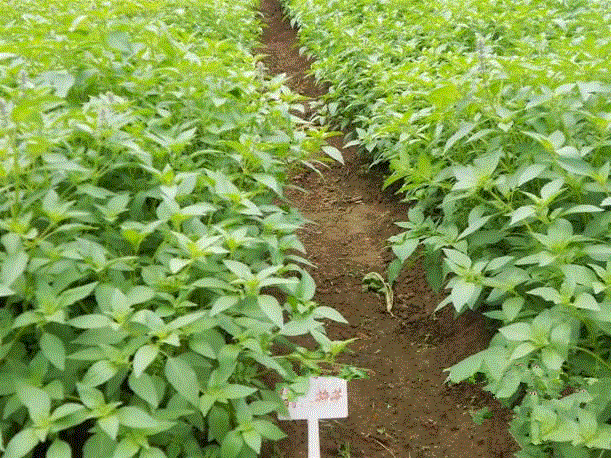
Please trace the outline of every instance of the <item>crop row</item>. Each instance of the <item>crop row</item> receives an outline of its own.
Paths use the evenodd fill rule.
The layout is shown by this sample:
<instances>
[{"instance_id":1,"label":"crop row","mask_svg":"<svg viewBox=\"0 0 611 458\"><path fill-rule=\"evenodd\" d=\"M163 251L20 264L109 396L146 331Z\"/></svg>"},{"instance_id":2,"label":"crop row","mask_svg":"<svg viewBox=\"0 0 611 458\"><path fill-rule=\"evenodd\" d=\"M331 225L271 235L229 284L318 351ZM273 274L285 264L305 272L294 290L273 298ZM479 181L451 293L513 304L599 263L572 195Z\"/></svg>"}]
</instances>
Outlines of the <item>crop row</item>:
<instances>
[{"instance_id":1,"label":"crop row","mask_svg":"<svg viewBox=\"0 0 611 458\"><path fill-rule=\"evenodd\" d=\"M308 156L319 149L328 134L292 116L298 96L284 87L282 78L267 78L251 52L261 28L250 0L61 1L7 0L0 5L3 28L0 45L0 445L3 458L37 457L64 458L72 456L126 458L200 457L245 458L259 456L262 441L284 437L268 414L286 409L277 392L267 385L273 378L296 393L306 390L309 372L322 373L346 344L327 339L321 319L345 321L336 310L313 303L315 284L304 269L303 248L295 233L303 221L283 200L285 169L293 164L310 164ZM309 351L290 342L290 336L311 334L320 346Z\"/></svg>"},{"instance_id":2,"label":"crop row","mask_svg":"<svg viewBox=\"0 0 611 458\"><path fill-rule=\"evenodd\" d=\"M611 148L611 77L609 64L611 11L607 2L500 0L445 1L285 0L294 24L299 24L303 51L317 57L312 72L331 86L321 117L355 129L350 143L359 145L373 162L386 162L391 170L384 186L397 185L405 201L413 203L405 221L397 223L405 231L389 240L398 259L390 265L388 275L393 282L405 260L416 253L424 257L431 283L449 290L439 308L452 304L458 314L467 309L479 309L498 326L489 348L449 368L449 381L487 382L484 387L516 412L510 430L522 448L517 457L611 457L611 218ZM433 261L442 256L443 266Z\"/></svg>"}]
</instances>

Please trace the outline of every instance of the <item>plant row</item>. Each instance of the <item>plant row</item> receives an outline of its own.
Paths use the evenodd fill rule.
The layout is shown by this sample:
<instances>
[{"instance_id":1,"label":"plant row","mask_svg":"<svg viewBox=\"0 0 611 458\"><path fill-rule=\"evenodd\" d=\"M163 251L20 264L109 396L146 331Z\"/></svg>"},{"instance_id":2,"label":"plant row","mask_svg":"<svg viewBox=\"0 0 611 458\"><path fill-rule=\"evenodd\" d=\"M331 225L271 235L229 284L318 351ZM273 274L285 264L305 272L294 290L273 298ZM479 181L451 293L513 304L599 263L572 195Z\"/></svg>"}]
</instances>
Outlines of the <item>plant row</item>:
<instances>
[{"instance_id":1,"label":"plant row","mask_svg":"<svg viewBox=\"0 0 611 458\"><path fill-rule=\"evenodd\" d=\"M358 144L373 162L387 162L390 172L384 186L394 185L411 205L406 221L397 223L404 231L390 240L397 259L388 268L392 282L409 256L422 255L432 284L447 287L448 295L438 308L452 304L457 313L476 308L494 321L498 330L488 348L449 368L449 380L478 382L516 412L510 430L522 448L518 457L611 457L611 193L610 176L611 76L607 58L611 40L605 32L611 23L611 10L606 2L513 0L440 2L428 0L404 1L286 0L293 22L299 25L304 51L316 57L313 74L331 85L321 117L355 129L350 144Z\"/></svg>"},{"instance_id":2,"label":"plant row","mask_svg":"<svg viewBox=\"0 0 611 458\"><path fill-rule=\"evenodd\" d=\"M312 302L316 285L304 269L303 246L294 233L304 221L283 199L285 170L293 164L305 164L329 134L291 115L300 97L287 90L281 78L267 78L252 51L261 28L251 0L66 1L8 0L0 5L3 28L0 47L0 451L4 458L36 457L63 458L72 456L122 458L204 457L239 458L258 457L263 440L278 440L284 436L268 414L287 411L272 382L296 395L307 389L309 373L340 372L332 363L347 342L328 340L322 319L345 321L336 310ZM291 336L310 335L317 342L315 351L292 344ZM353 368L342 367L339 376L354 377Z\"/></svg>"}]
</instances>

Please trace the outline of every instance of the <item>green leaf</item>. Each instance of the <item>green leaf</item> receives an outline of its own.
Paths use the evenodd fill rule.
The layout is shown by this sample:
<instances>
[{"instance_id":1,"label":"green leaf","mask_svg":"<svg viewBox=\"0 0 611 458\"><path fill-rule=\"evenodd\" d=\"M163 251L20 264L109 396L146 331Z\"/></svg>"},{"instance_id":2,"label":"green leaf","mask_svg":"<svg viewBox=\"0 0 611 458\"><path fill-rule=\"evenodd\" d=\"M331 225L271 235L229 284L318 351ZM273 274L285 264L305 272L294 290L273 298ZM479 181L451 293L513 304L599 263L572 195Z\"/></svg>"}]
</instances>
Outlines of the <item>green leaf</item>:
<instances>
[{"instance_id":1,"label":"green leaf","mask_svg":"<svg viewBox=\"0 0 611 458\"><path fill-rule=\"evenodd\" d=\"M143 449L140 453L139 458L167 458L167 456L164 452L164 451L156 447L150 447L147 449Z\"/></svg>"},{"instance_id":2,"label":"green leaf","mask_svg":"<svg viewBox=\"0 0 611 458\"><path fill-rule=\"evenodd\" d=\"M538 405L533 408L532 415L532 419L540 423L541 427L541 431L544 435L548 433L557 427L558 421L558 416L550 406Z\"/></svg>"},{"instance_id":3,"label":"green leaf","mask_svg":"<svg viewBox=\"0 0 611 458\"><path fill-rule=\"evenodd\" d=\"M106 360L98 361L91 366L84 376L82 380L82 384L88 386L94 387L99 385L111 379L118 371L118 367L110 361Z\"/></svg>"},{"instance_id":4,"label":"green leaf","mask_svg":"<svg viewBox=\"0 0 611 458\"><path fill-rule=\"evenodd\" d=\"M32 428L26 428L17 433L8 443L2 456L4 458L20 458L28 454L39 442L38 438Z\"/></svg>"},{"instance_id":5,"label":"green leaf","mask_svg":"<svg viewBox=\"0 0 611 458\"><path fill-rule=\"evenodd\" d=\"M547 301L552 302L555 304L558 304L562 302L562 298L560 294L556 289L549 287L539 287L541 288L536 288L529 291L528 290L528 294L536 295L542 298Z\"/></svg>"},{"instance_id":6,"label":"green leaf","mask_svg":"<svg viewBox=\"0 0 611 458\"><path fill-rule=\"evenodd\" d=\"M76 386L80 399L83 404L90 409L94 409L104 404L105 400L104 396L102 392L92 387L87 386L77 383Z\"/></svg>"},{"instance_id":7,"label":"green leaf","mask_svg":"<svg viewBox=\"0 0 611 458\"><path fill-rule=\"evenodd\" d=\"M400 273L403 267L403 263L398 259L394 259L394 260L390 262L387 268L387 280L390 285L393 285Z\"/></svg>"},{"instance_id":8,"label":"green leaf","mask_svg":"<svg viewBox=\"0 0 611 458\"><path fill-rule=\"evenodd\" d=\"M521 358L531 353L537 349L535 345L530 342L523 342L522 344L518 345L511 355L509 360L513 360Z\"/></svg>"},{"instance_id":9,"label":"green leaf","mask_svg":"<svg viewBox=\"0 0 611 458\"><path fill-rule=\"evenodd\" d=\"M226 434L221 445L220 454L220 458L236 458L240 451L244 445L244 442L239 431L233 430Z\"/></svg>"},{"instance_id":10,"label":"green leaf","mask_svg":"<svg viewBox=\"0 0 611 458\"><path fill-rule=\"evenodd\" d=\"M597 261L601 261L605 262L607 261L611 261L611 246L602 244L597 245L589 245L584 247L584 252L593 259Z\"/></svg>"},{"instance_id":11,"label":"green leaf","mask_svg":"<svg viewBox=\"0 0 611 458\"><path fill-rule=\"evenodd\" d=\"M347 324L348 322L338 311L330 307L324 306L319 306L314 309L312 313L315 318L326 318L338 322Z\"/></svg>"},{"instance_id":12,"label":"green leaf","mask_svg":"<svg viewBox=\"0 0 611 458\"><path fill-rule=\"evenodd\" d=\"M552 317L549 311L549 309L545 309L534 318L531 325L531 337L534 342L540 342L547 341L547 339L553 323Z\"/></svg>"},{"instance_id":13,"label":"green leaf","mask_svg":"<svg viewBox=\"0 0 611 458\"><path fill-rule=\"evenodd\" d=\"M248 430L241 433L244 441L248 447L258 454L260 453L260 451L262 440L262 436L257 432L253 430Z\"/></svg>"},{"instance_id":14,"label":"green leaf","mask_svg":"<svg viewBox=\"0 0 611 458\"><path fill-rule=\"evenodd\" d=\"M232 428L231 423L232 423L232 419L227 408L220 405L215 405L210 411L208 418L208 424L213 437L218 443L222 443L226 436Z\"/></svg>"},{"instance_id":15,"label":"green leaf","mask_svg":"<svg viewBox=\"0 0 611 458\"><path fill-rule=\"evenodd\" d=\"M282 197L282 187L273 175L256 173L251 176L259 182L273 190L277 194Z\"/></svg>"},{"instance_id":16,"label":"green leaf","mask_svg":"<svg viewBox=\"0 0 611 458\"><path fill-rule=\"evenodd\" d=\"M149 404L154 409L158 408L160 401L154 382L151 376L145 373L138 376L133 371L128 378L128 384L134 393Z\"/></svg>"},{"instance_id":17,"label":"green leaf","mask_svg":"<svg viewBox=\"0 0 611 458\"><path fill-rule=\"evenodd\" d=\"M542 164L533 164L528 166L523 170L519 174L517 181L517 186L521 186L526 183L538 177L547 167L546 165Z\"/></svg>"},{"instance_id":18,"label":"green leaf","mask_svg":"<svg viewBox=\"0 0 611 458\"><path fill-rule=\"evenodd\" d=\"M427 281L433 291L438 292L443 288L444 272L443 262L439 262L439 251L431 249L428 246L425 250L424 263L426 271L426 275Z\"/></svg>"},{"instance_id":19,"label":"green leaf","mask_svg":"<svg viewBox=\"0 0 611 458\"><path fill-rule=\"evenodd\" d=\"M216 353L214 349L206 336L201 334L192 335L189 341L189 347L194 351L208 358L212 359L216 359Z\"/></svg>"},{"instance_id":20,"label":"green leaf","mask_svg":"<svg viewBox=\"0 0 611 458\"><path fill-rule=\"evenodd\" d=\"M227 268L239 278L245 280L249 280L253 278L253 275L249 267L245 264L237 261L227 260L223 260L223 262Z\"/></svg>"},{"instance_id":21,"label":"green leaf","mask_svg":"<svg viewBox=\"0 0 611 458\"><path fill-rule=\"evenodd\" d=\"M583 160L583 159L567 157L561 157L556 157L556 161L562 168L568 172L584 176L593 176L595 172L591 165Z\"/></svg>"},{"instance_id":22,"label":"green leaf","mask_svg":"<svg viewBox=\"0 0 611 458\"><path fill-rule=\"evenodd\" d=\"M285 433L279 428L275 425L265 420L254 420L253 425L254 429L262 436L273 441L277 441L287 437Z\"/></svg>"},{"instance_id":23,"label":"green leaf","mask_svg":"<svg viewBox=\"0 0 611 458\"><path fill-rule=\"evenodd\" d=\"M141 446L134 441L131 437L124 437L118 444L111 458L130 458L134 456L140 450Z\"/></svg>"},{"instance_id":24,"label":"green leaf","mask_svg":"<svg viewBox=\"0 0 611 458\"><path fill-rule=\"evenodd\" d=\"M30 417L35 423L41 422L42 421L49 417L51 404L51 400L48 394L43 390L22 382L15 382L16 393L21 403L26 406Z\"/></svg>"},{"instance_id":25,"label":"green leaf","mask_svg":"<svg viewBox=\"0 0 611 458\"><path fill-rule=\"evenodd\" d=\"M474 412L473 411L469 412L473 421L476 425L480 425L484 423L484 419L485 420L492 417L492 413L488 407L484 407Z\"/></svg>"},{"instance_id":26,"label":"green leaf","mask_svg":"<svg viewBox=\"0 0 611 458\"><path fill-rule=\"evenodd\" d=\"M0 297L4 297L13 295L15 292L6 286L4 285L0 285Z\"/></svg>"},{"instance_id":27,"label":"green leaf","mask_svg":"<svg viewBox=\"0 0 611 458\"><path fill-rule=\"evenodd\" d=\"M199 407L199 393L200 389L196 374L192 367L187 363L180 359L176 358L168 358L165 367L165 374L168 381L174 388L181 395L194 406Z\"/></svg>"},{"instance_id":28,"label":"green leaf","mask_svg":"<svg viewBox=\"0 0 611 458\"><path fill-rule=\"evenodd\" d=\"M29 259L27 254L23 251L20 251L9 254L2 262L0 270L0 283L6 287L10 287L13 282L22 275L26 268Z\"/></svg>"},{"instance_id":29,"label":"green leaf","mask_svg":"<svg viewBox=\"0 0 611 458\"><path fill-rule=\"evenodd\" d=\"M75 82L74 76L69 73L65 71L55 71L51 72L46 72L40 76L47 81L50 85L54 87L55 93L58 97L65 98Z\"/></svg>"},{"instance_id":30,"label":"green leaf","mask_svg":"<svg viewBox=\"0 0 611 458\"><path fill-rule=\"evenodd\" d=\"M485 206L478 206L471 210L469 214L468 221L468 225L466 229L458 236L457 241L469 235L478 230L488 222L493 215L483 216L483 212L485 211Z\"/></svg>"},{"instance_id":31,"label":"green leaf","mask_svg":"<svg viewBox=\"0 0 611 458\"><path fill-rule=\"evenodd\" d=\"M117 410L117 414L119 419L120 424L133 428L148 429L148 428L155 429L161 428L168 429L174 425L172 422L160 421L152 417L142 409L131 406L126 406Z\"/></svg>"},{"instance_id":32,"label":"green leaf","mask_svg":"<svg viewBox=\"0 0 611 458\"><path fill-rule=\"evenodd\" d=\"M601 310L600 306L596 300L591 294L587 293L581 293L576 297L574 305L579 309L583 309L595 311L599 311Z\"/></svg>"},{"instance_id":33,"label":"green leaf","mask_svg":"<svg viewBox=\"0 0 611 458\"><path fill-rule=\"evenodd\" d=\"M275 324L282 329L283 323L283 318L282 309L280 305L276 299L272 296L268 295L258 295L257 298L257 304L269 319Z\"/></svg>"},{"instance_id":34,"label":"green leaf","mask_svg":"<svg viewBox=\"0 0 611 458\"><path fill-rule=\"evenodd\" d=\"M472 305L477 299L481 293L482 287L474 283L465 281L459 277L453 285L450 295L452 301L457 311L460 312L465 305Z\"/></svg>"},{"instance_id":35,"label":"green leaf","mask_svg":"<svg viewBox=\"0 0 611 458\"><path fill-rule=\"evenodd\" d=\"M62 306L69 306L91 295L96 286L97 286L98 282L94 282L64 291L60 294L59 299Z\"/></svg>"},{"instance_id":36,"label":"green leaf","mask_svg":"<svg viewBox=\"0 0 611 458\"><path fill-rule=\"evenodd\" d=\"M509 340L516 341L526 341L530 340L532 336L531 325L527 323L523 322L517 322L501 328L500 327L499 331L503 336Z\"/></svg>"},{"instance_id":37,"label":"green leaf","mask_svg":"<svg viewBox=\"0 0 611 458\"><path fill-rule=\"evenodd\" d=\"M240 300L240 296L221 296L215 300L210 311L210 316L214 316L221 312L222 312L236 305Z\"/></svg>"},{"instance_id":38,"label":"green leaf","mask_svg":"<svg viewBox=\"0 0 611 458\"><path fill-rule=\"evenodd\" d=\"M535 215L536 211L534 207L530 205L519 207L519 208L513 211L510 215L511 216L510 225L512 225L525 220Z\"/></svg>"},{"instance_id":39,"label":"green leaf","mask_svg":"<svg viewBox=\"0 0 611 458\"><path fill-rule=\"evenodd\" d=\"M300 270L301 276L299 283L295 286L294 294L303 301L307 301L312 300L315 294L316 285L313 279L309 273L304 270Z\"/></svg>"},{"instance_id":40,"label":"green leaf","mask_svg":"<svg viewBox=\"0 0 611 458\"><path fill-rule=\"evenodd\" d=\"M84 413L85 409L83 405L79 403L67 403L59 406L54 410L50 417L53 421L61 419L65 419L64 417L70 416L77 412L80 414Z\"/></svg>"},{"instance_id":41,"label":"green leaf","mask_svg":"<svg viewBox=\"0 0 611 458\"><path fill-rule=\"evenodd\" d=\"M219 367L217 373L217 383L222 383L228 379L233 373L236 367L239 354L241 350L238 345L230 344L222 347L218 353L217 359L219 363Z\"/></svg>"},{"instance_id":42,"label":"green leaf","mask_svg":"<svg viewBox=\"0 0 611 458\"><path fill-rule=\"evenodd\" d=\"M450 373L448 377L454 384L465 380L480 371L484 358L485 351L481 351L464 359L450 368L448 369Z\"/></svg>"},{"instance_id":43,"label":"green leaf","mask_svg":"<svg viewBox=\"0 0 611 458\"><path fill-rule=\"evenodd\" d=\"M477 188L478 180L475 169L472 167L454 166L452 169L457 181L451 190L452 192L459 191L465 191L469 190L474 192Z\"/></svg>"},{"instance_id":44,"label":"green leaf","mask_svg":"<svg viewBox=\"0 0 611 458\"><path fill-rule=\"evenodd\" d=\"M565 323L561 323L552 329L550 337L551 342L558 348L562 348L566 349L571 341L571 328L569 324Z\"/></svg>"},{"instance_id":45,"label":"green leaf","mask_svg":"<svg viewBox=\"0 0 611 458\"><path fill-rule=\"evenodd\" d=\"M601 212L604 210L601 208L593 205L589 205L583 204L581 205L576 205L572 206L563 212L563 215L571 214L584 213L592 213Z\"/></svg>"},{"instance_id":46,"label":"green leaf","mask_svg":"<svg viewBox=\"0 0 611 458\"><path fill-rule=\"evenodd\" d=\"M227 399L231 399L244 398L254 393L259 390L257 388L236 384L228 384L220 389L219 395Z\"/></svg>"},{"instance_id":47,"label":"green leaf","mask_svg":"<svg viewBox=\"0 0 611 458\"><path fill-rule=\"evenodd\" d=\"M468 269L472 266L472 262L470 258L465 254L457 250L445 248L444 247L443 251L447 259L458 266L463 267Z\"/></svg>"},{"instance_id":48,"label":"green leaf","mask_svg":"<svg viewBox=\"0 0 611 458\"><path fill-rule=\"evenodd\" d=\"M140 285L138 285L131 288L127 293L126 297L128 305L132 305L141 304L149 301L154 298L155 294L154 290L148 287Z\"/></svg>"},{"instance_id":49,"label":"green leaf","mask_svg":"<svg viewBox=\"0 0 611 458\"><path fill-rule=\"evenodd\" d=\"M198 407L202 414L203 415L205 416L213 406L217 399L217 397L207 393L204 393L200 398Z\"/></svg>"},{"instance_id":50,"label":"green leaf","mask_svg":"<svg viewBox=\"0 0 611 458\"><path fill-rule=\"evenodd\" d=\"M587 447L607 450L611 449L611 426L604 424L599 424L595 435L586 441L585 444Z\"/></svg>"},{"instance_id":51,"label":"green leaf","mask_svg":"<svg viewBox=\"0 0 611 458\"><path fill-rule=\"evenodd\" d=\"M502 399L509 398L515 394L519 387L522 377L522 373L518 370L508 370L503 376L500 383L499 383L495 394L498 398Z\"/></svg>"},{"instance_id":52,"label":"green leaf","mask_svg":"<svg viewBox=\"0 0 611 458\"><path fill-rule=\"evenodd\" d=\"M588 410L580 409L578 412L578 423L580 435L587 441L594 437L598 428L598 422L594 413Z\"/></svg>"},{"instance_id":53,"label":"green leaf","mask_svg":"<svg viewBox=\"0 0 611 458\"><path fill-rule=\"evenodd\" d=\"M70 325L77 328L90 329L96 329L103 328L111 326L114 322L108 317L104 315L98 314L86 314L88 315L83 315L73 318L66 323Z\"/></svg>"},{"instance_id":54,"label":"green leaf","mask_svg":"<svg viewBox=\"0 0 611 458\"><path fill-rule=\"evenodd\" d=\"M130 310L127 298L123 292L114 286L107 284L99 284L95 290L95 294L96 300L101 310L106 313L117 313L121 314L126 313Z\"/></svg>"},{"instance_id":55,"label":"green leaf","mask_svg":"<svg viewBox=\"0 0 611 458\"><path fill-rule=\"evenodd\" d=\"M41 337L40 342L40 347L42 352L46 359L54 365L58 369L63 371L65 368L65 361L66 357L65 348L62 340L53 334L45 332Z\"/></svg>"},{"instance_id":56,"label":"green leaf","mask_svg":"<svg viewBox=\"0 0 611 458\"><path fill-rule=\"evenodd\" d=\"M419 245L419 239L407 238L403 243L399 244L392 245L392 250L399 260L403 262L410 257Z\"/></svg>"},{"instance_id":57,"label":"green leaf","mask_svg":"<svg viewBox=\"0 0 611 458\"><path fill-rule=\"evenodd\" d=\"M98 418L97 422L99 427L111 438L116 441L119 429L120 424L118 415L115 413L108 415Z\"/></svg>"},{"instance_id":58,"label":"green leaf","mask_svg":"<svg viewBox=\"0 0 611 458\"><path fill-rule=\"evenodd\" d=\"M252 358L259 363L265 367L272 369L279 373L283 377L288 377L287 371L277 360L270 356L256 353L252 352L248 356Z\"/></svg>"},{"instance_id":59,"label":"green leaf","mask_svg":"<svg viewBox=\"0 0 611 458\"><path fill-rule=\"evenodd\" d=\"M174 258L169 261L169 269L172 274L176 274L182 270L183 268L192 263L192 261L191 260L176 258Z\"/></svg>"},{"instance_id":60,"label":"green leaf","mask_svg":"<svg viewBox=\"0 0 611 458\"><path fill-rule=\"evenodd\" d=\"M279 408L278 404L274 402L270 401L254 401L248 405L253 415L264 415L269 413Z\"/></svg>"},{"instance_id":61,"label":"green leaf","mask_svg":"<svg viewBox=\"0 0 611 458\"><path fill-rule=\"evenodd\" d=\"M283 327L280 332L282 335L289 336L294 336L306 334L312 330L321 326L320 322L315 321L311 316L305 319L293 319L287 322Z\"/></svg>"},{"instance_id":62,"label":"green leaf","mask_svg":"<svg viewBox=\"0 0 611 458\"><path fill-rule=\"evenodd\" d=\"M447 141L444 147L444 154L458 141L466 136L476 127L476 123L466 122L461 126L459 130L454 133Z\"/></svg>"},{"instance_id":63,"label":"green leaf","mask_svg":"<svg viewBox=\"0 0 611 458\"><path fill-rule=\"evenodd\" d=\"M71 449L68 443L60 439L55 439L47 451L46 458L71 458L72 456Z\"/></svg>"},{"instance_id":64,"label":"green leaf","mask_svg":"<svg viewBox=\"0 0 611 458\"><path fill-rule=\"evenodd\" d=\"M133 50L128 32L116 31L110 33L106 35L106 42L108 46L124 54L128 55L133 53Z\"/></svg>"},{"instance_id":65,"label":"green leaf","mask_svg":"<svg viewBox=\"0 0 611 458\"><path fill-rule=\"evenodd\" d=\"M12 328L16 328L29 326L31 324L37 323L41 321L41 317L34 312L30 311L26 311L26 312L19 314L15 319L12 325Z\"/></svg>"},{"instance_id":66,"label":"green leaf","mask_svg":"<svg viewBox=\"0 0 611 458\"><path fill-rule=\"evenodd\" d=\"M549 182L541 188L541 198L545 201L550 201L562 192L562 187L564 184L564 180L559 178Z\"/></svg>"},{"instance_id":67,"label":"green leaf","mask_svg":"<svg viewBox=\"0 0 611 458\"><path fill-rule=\"evenodd\" d=\"M325 145L321 147L321 150L326 154L335 160L343 164L344 164L344 160L341 151L336 148L330 145Z\"/></svg>"},{"instance_id":68,"label":"green leaf","mask_svg":"<svg viewBox=\"0 0 611 458\"><path fill-rule=\"evenodd\" d=\"M185 207L180 210L183 215L196 216L201 216L217 210L217 207L209 203L205 202L199 202L199 203Z\"/></svg>"},{"instance_id":69,"label":"green leaf","mask_svg":"<svg viewBox=\"0 0 611 458\"><path fill-rule=\"evenodd\" d=\"M565 359L552 347L543 347L541 350L541 359L543 363L548 369L556 371L560 370Z\"/></svg>"},{"instance_id":70,"label":"green leaf","mask_svg":"<svg viewBox=\"0 0 611 458\"><path fill-rule=\"evenodd\" d=\"M524 305L525 301L524 297L513 297L505 300L502 305L502 310L505 316L507 321L514 321L518 315Z\"/></svg>"},{"instance_id":71,"label":"green leaf","mask_svg":"<svg viewBox=\"0 0 611 458\"><path fill-rule=\"evenodd\" d=\"M204 317L209 317L209 312L205 310L204 310L181 316L172 321L167 325L168 329L172 330L176 330L190 325Z\"/></svg>"},{"instance_id":72,"label":"green leaf","mask_svg":"<svg viewBox=\"0 0 611 458\"><path fill-rule=\"evenodd\" d=\"M134 356L133 363L133 368L135 377L140 377L146 369L156 358L159 352L159 347L156 345L144 345L137 350Z\"/></svg>"},{"instance_id":73,"label":"green leaf","mask_svg":"<svg viewBox=\"0 0 611 458\"><path fill-rule=\"evenodd\" d=\"M83 458L90 458L111 457L116 445L113 439L112 439L104 433L98 432L90 437L85 443L83 447Z\"/></svg>"}]
</instances>

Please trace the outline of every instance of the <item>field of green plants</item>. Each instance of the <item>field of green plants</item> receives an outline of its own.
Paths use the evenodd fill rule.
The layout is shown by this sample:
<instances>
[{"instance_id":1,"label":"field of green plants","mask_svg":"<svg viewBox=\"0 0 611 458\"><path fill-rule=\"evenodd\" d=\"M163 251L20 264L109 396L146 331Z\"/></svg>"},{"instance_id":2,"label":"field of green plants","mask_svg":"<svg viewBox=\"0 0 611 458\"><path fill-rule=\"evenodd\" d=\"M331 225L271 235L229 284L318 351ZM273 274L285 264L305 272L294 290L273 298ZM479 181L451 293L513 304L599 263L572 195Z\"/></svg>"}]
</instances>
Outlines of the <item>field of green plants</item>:
<instances>
[{"instance_id":1,"label":"field of green plants","mask_svg":"<svg viewBox=\"0 0 611 458\"><path fill-rule=\"evenodd\" d=\"M284 0L293 23L299 25L302 51L316 58L311 72L331 85L320 119L355 129L350 144L359 145L372 162L389 164L386 186L397 185L404 200L413 203L405 221L397 223L404 231L390 240L397 259L389 266L388 277L393 282L406 259L420 255L426 263L430 282L438 288L445 285L449 295L438 307L452 305L457 313L476 308L496 323L497 331L488 348L449 368L449 382L468 380L479 383L516 412L510 429L522 448L517 457L611 458L611 159L611 69L608 58L611 51L611 4L601 1L567 0L413 0ZM443 267L434 261L442 256Z\"/></svg>"},{"instance_id":2,"label":"field of green plants","mask_svg":"<svg viewBox=\"0 0 611 458\"><path fill-rule=\"evenodd\" d=\"M305 391L308 375L332 370L349 379L351 368L330 365L346 343L327 339L321 319L345 321L336 310L313 303L314 281L304 270L303 247L294 232L304 221L284 203L282 194L287 167L308 163L311 153L318 151L328 133L290 115L299 97L284 87L282 78L266 78L252 53L261 31L253 0L141 0L6 0L0 6L3 33L0 38L0 448L3 458L40 457L131 458L195 457L246 458L259 456L262 440L279 440L283 435L267 414L286 411L282 398L263 381L269 371L295 394ZM320 345L316 351L291 344L290 337L310 333Z\"/></svg>"}]
</instances>

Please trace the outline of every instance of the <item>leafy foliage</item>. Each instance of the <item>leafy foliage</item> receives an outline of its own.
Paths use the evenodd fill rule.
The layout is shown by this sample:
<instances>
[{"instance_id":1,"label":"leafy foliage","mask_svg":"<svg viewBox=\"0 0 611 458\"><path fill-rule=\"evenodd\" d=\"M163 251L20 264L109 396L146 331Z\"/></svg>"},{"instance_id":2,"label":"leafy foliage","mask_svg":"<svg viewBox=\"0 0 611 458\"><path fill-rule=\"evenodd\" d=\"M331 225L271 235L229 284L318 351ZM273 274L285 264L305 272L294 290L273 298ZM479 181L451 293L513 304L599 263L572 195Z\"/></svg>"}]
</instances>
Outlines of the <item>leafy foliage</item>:
<instances>
[{"instance_id":1,"label":"leafy foliage","mask_svg":"<svg viewBox=\"0 0 611 458\"><path fill-rule=\"evenodd\" d=\"M320 319L345 320L335 310L313 303L315 284L302 266L308 262L298 254L305 250L295 234L303 219L283 202L282 192L286 166L309 163L308 156L322 146L328 133L290 115L300 98L284 87L282 77L267 79L250 52L260 30L251 1L196 2L192 0L43 2L35 0L9 0L0 6L5 25L0 44L0 354L0 448L5 458L18 458L46 452L48 458L71 457L70 435L79 430L86 435L83 457L143 458L184 457L248 458L259 455L262 440L279 440L283 435L267 414L286 408L276 391L268 387L263 376L272 370L295 394L305 390L309 373L322 373L347 342L330 342ZM287 338L311 333L319 344L317 351L298 347ZM283 343L285 353L272 346Z\"/></svg>"},{"instance_id":2,"label":"leafy foliage","mask_svg":"<svg viewBox=\"0 0 611 458\"><path fill-rule=\"evenodd\" d=\"M442 256L443 266L431 261L429 275L440 287L444 281L449 293L439 307L452 305L457 313L477 308L500 326L487 349L449 368L449 382L486 379L486 388L516 410L511 430L523 449L517 456L600 457L611 451L611 397L608 387L611 374L610 281L611 262L609 162L611 78L606 60L611 42L601 31L611 20L606 2L504 1L439 2L286 0L308 51L317 57L314 75L331 83L326 113L342 125L355 125L355 143L376 162L387 162L391 170L385 185L397 184L406 201L413 203L406 222L397 223L405 231L390 240L397 259L388 271L393 281L400 265L417 251L430 261Z\"/></svg>"}]
</instances>

